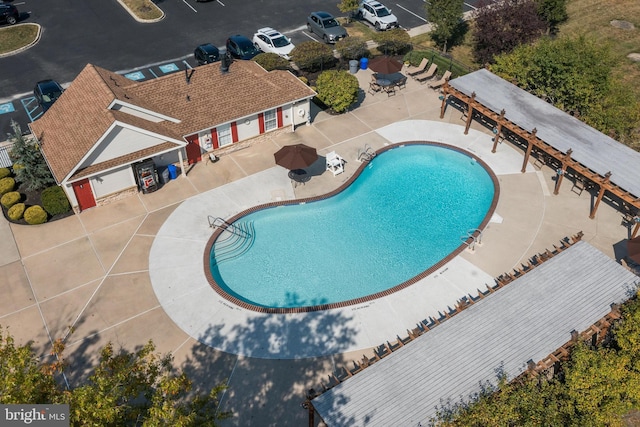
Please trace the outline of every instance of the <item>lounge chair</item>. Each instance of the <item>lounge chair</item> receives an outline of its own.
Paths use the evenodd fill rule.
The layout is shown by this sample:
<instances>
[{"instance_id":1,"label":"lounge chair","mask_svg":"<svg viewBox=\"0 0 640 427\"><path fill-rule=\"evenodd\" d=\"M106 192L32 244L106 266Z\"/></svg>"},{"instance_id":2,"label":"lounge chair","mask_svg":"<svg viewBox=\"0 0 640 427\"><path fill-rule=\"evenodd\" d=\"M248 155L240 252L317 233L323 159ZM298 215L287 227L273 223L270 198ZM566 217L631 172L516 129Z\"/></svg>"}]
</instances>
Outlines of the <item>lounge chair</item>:
<instances>
[{"instance_id":1,"label":"lounge chair","mask_svg":"<svg viewBox=\"0 0 640 427\"><path fill-rule=\"evenodd\" d=\"M446 71L442 77L442 78L436 81L428 83L428 87L435 89L442 87L441 86L445 84L444 83L448 81L451 76L451 71Z\"/></svg>"},{"instance_id":2,"label":"lounge chair","mask_svg":"<svg viewBox=\"0 0 640 427\"><path fill-rule=\"evenodd\" d=\"M406 75L413 76L422 73L425 69L428 64L429 60L427 58L423 58L421 62L417 67L413 66L409 66L406 71Z\"/></svg>"},{"instance_id":3,"label":"lounge chair","mask_svg":"<svg viewBox=\"0 0 640 427\"><path fill-rule=\"evenodd\" d=\"M434 77L436 73L437 69L437 64L433 63L427 71L422 73L415 76L414 75L414 79L420 82L421 84Z\"/></svg>"}]
</instances>

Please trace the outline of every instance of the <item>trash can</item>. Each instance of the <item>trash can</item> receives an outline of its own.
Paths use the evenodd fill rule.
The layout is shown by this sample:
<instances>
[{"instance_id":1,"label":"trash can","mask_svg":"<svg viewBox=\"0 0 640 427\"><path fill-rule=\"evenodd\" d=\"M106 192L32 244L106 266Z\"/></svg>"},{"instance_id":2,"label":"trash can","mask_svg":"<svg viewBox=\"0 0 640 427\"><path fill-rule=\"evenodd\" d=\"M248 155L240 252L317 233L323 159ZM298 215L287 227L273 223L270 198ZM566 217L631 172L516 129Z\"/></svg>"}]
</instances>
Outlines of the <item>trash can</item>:
<instances>
[{"instance_id":1,"label":"trash can","mask_svg":"<svg viewBox=\"0 0 640 427\"><path fill-rule=\"evenodd\" d=\"M349 70L351 74L353 74L357 73L358 69L358 61L356 60L350 60L349 63Z\"/></svg>"},{"instance_id":2,"label":"trash can","mask_svg":"<svg viewBox=\"0 0 640 427\"><path fill-rule=\"evenodd\" d=\"M170 173L168 168L166 167L161 167L163 168L158 168L160 179L159 179L162 184L165 184L169 182L171 178L170 177Z\"/></svg>"},{"instance_id":3,"label":"trash can","mask_svg":"<svg viewBox=\"0 0 640 427\"><path fill-rule=\"evenodd\" d=\"M368 68L368 58L361 58L360 61L360 69L365 70Z\"/></svg>"},{"instance_id":4,"label":"trash can","mask_svg":"<svg viewBox=\"0 0 640 427\"><path fill-rule=\"evenodd\" d=\"M177 179L177 168L176 166L171 164L171 165L166 166L169 173L170 179Z\"/></svg>"}]
</instances>

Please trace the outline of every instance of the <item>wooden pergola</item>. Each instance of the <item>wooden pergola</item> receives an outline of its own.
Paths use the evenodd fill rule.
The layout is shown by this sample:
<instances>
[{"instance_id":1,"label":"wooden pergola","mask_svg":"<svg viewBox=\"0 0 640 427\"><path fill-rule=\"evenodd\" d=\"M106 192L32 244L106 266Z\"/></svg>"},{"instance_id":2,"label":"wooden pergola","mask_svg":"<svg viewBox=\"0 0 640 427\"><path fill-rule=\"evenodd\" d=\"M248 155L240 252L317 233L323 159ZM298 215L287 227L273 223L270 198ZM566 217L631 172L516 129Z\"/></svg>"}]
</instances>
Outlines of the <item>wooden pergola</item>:
<instances>
[{"instance_id":1,"label":"wooden pergola","mask_svg":"<svg viewBox=\"0 0 640 427\"><path fill-rule=\"evenodd\" d=\"M498 113L496 106L487 105L486 101L493 96L504 104L519 105L530 103L539 117L544 117L548 112L551 120L555 120L554 124L565 115L567 129L580 131L584 127L590 130L584 134L596 136L610 144L613 140L580 122L581 126L575 123L576 119L486 70L480 70L470 74L480 73L478 81L486 84L478 84L478 89L469 89L476 82L471 78L458 88L455 82L470 75L464 76L444 84L440 118L444 118L447 104L459 104L466 116L465 134L467 134L473 119L475 118L492 128L494 134L492 152L496 152L498 144L503 138L525 146L525 150L522 168L523 174L533 152L556 167L557 178L555 183L554 194L558 194L561 185L568 169L577 175L582 185L589 187L591 182L599 188L589 215L591 219L595 217L598 207L607 191L624 203L629 210L626 214L628 222L635 223L632 233L634 238L640 228L638 213L640 209L640 200L636 195L612 181L613 174L611 170L601 174L572 157L574 151L572 147L563 152L539 136L537 127L528 130L514 120L510 119L507 110L502 107ZM631 160L637 162L637 169L630 170L640 171L640 154L625 146L630 152L625 155ZM475 90L485 90L484 103L479 100ZM640 174L628 178L640 181ZM487 82L495 83L494 87L487 87ZM519 111L519 118L527 112ZM503 94L498 93L502 88Z\"/></svg>"}]
</instances>

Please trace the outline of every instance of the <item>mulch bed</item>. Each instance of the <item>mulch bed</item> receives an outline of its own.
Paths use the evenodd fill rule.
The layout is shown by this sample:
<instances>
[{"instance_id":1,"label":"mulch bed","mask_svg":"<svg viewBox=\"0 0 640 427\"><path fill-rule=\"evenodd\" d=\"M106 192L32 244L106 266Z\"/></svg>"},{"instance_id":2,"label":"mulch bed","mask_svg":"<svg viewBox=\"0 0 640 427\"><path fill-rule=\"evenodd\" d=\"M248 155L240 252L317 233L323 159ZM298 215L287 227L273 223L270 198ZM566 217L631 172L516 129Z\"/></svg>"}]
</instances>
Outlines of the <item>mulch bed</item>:
<instances>
[{"instance_id":1,"label":"mulch bed","mask_svg":"<svg viewBox=\"0 0 640 427\"><path fill-rule=\"evenodd\" d=\"M22 196L21 202L25 203L26 207L37 205L42 206L41 197L41 190L35 191L27 190L25 185L21 183L17 182L17 188L14 189L14 191L18 191ZM74 211L71 210L65 213L53 216L48 216L47 222L51 222L74 215ZM9 219L7 213L7 209L2 205L2 211L5 218L10 222L15 224L28 225L26 221L22 218L17 221L13 221Z\"/></svg>"}]
</instances>

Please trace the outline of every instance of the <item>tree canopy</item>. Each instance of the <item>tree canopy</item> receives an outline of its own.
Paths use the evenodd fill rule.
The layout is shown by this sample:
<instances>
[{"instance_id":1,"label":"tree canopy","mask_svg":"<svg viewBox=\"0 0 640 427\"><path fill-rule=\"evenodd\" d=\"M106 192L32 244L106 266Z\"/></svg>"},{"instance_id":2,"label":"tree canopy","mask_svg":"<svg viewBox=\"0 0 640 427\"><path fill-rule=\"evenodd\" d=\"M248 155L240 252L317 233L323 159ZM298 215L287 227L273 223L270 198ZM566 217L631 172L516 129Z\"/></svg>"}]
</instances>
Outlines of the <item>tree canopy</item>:
<instances>
[{"instance_id":1,"label":"tree canopy","mask_svg":"<svg viewBox=\"0 0 640 427\"><path fill-rule=\"evenodd\" d=\"M533 45L523 45L515 49L512 53L499 56L491 67L493 72L541 98L546 100L558 108L575 116L604 133L623 141L640 123L640 104L630 91L626 90L612 77L611 68L614 60L607 45L585 37L574 38L542 39Z\"/></svg>"},{"instance_id":2,"label":"tree canopy","mask_svg":"<svg viewBox=\"0 0 640 427\"><path fill-rule=\"evenodd\" d=\"M431 36L438 46L442 47L442 52L446 52L455 33L462 23L463 13L463 0L430 0L425 3L426 13L428 21L433 24L435 28L431 31Z\"/></svg>"},{"instance_id":3,"label":"tree canopy","mask_svg":"<svg viewBox=\"0 0 640 427\"><path fill-rule=\"evenodd\" d=\"M58 356L53 363L39 363L30 345L16 346L12 337L0 327L0 404L16 403L66 403L70 405L70 423L74 426L92 425L107 426L215 426L217 420L230 418L231 412L218 412L218 394L226 388L221 384L204 394L193 390L193 383L184 373L174 370L171 356L155 354L155 345L150 341L135 352L117 351L110 342L102 349L99 362L85 383L75 388L66 388L55 382L55 375L64 372L65 366L59 356L65 348L59 340L54 346L54 356Z\"/></svg>"},{"instance_id":4,"label":"tree canopy","mask_svg":"<svg viewBox=\"0 0 640 427\"><path fill-rule=\"evenodd\" d=\"M320 74L316 82L318 97L324 104L333 109L336 113L341 113L347 110L347 108L357 101L359 89L358 81L356 77L348 72L344 71L328 70Z\"/></svg>"},{"instance_id":5,"label":"tree canopy","mask_svg":"<svg viewBox=\"0 0 640 427\"><path fill-rule=\"evenodd\" d=\"M13 132L10 136L13 145L10 156L14 163L13 168L17 181L24 183L29 190L38 190L56 184L37 143L33 140L27 138L23 135L19 124L13 121L11 125Z\"/></svg>"},{"instance_id":6,"label":"tree canopy","mask_svg":"<svg viewBox=\"0 0 640 427\"><path fill-rule=\"evenodd\" d=\"M473 52L476 62L483 64L489 64L494 62L494 58L499 54L508 53L520 45L530 43L540 37L546 28L546 24L538 14L538 7L534 0L506 0L501 2L497 2L490 5L482 4L474 13L475 29L473 33Z\"/></svg>"}]
</instances>

